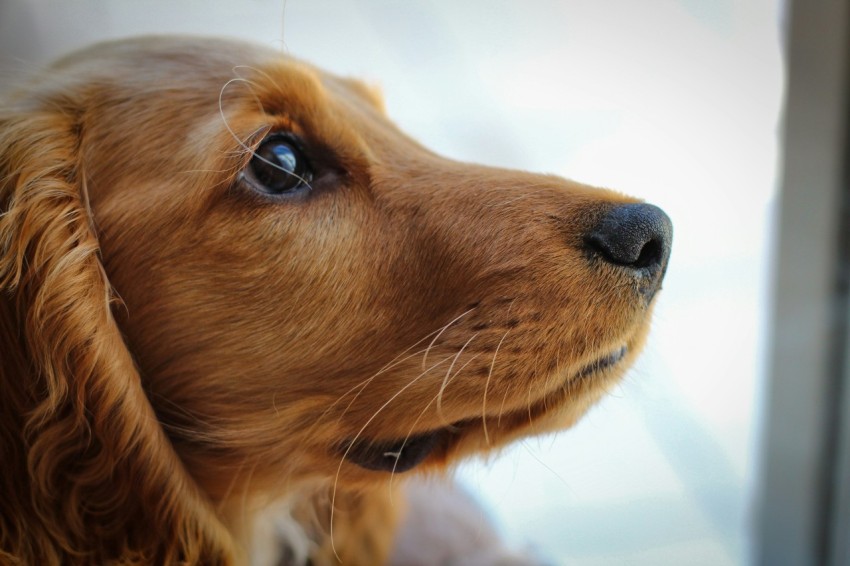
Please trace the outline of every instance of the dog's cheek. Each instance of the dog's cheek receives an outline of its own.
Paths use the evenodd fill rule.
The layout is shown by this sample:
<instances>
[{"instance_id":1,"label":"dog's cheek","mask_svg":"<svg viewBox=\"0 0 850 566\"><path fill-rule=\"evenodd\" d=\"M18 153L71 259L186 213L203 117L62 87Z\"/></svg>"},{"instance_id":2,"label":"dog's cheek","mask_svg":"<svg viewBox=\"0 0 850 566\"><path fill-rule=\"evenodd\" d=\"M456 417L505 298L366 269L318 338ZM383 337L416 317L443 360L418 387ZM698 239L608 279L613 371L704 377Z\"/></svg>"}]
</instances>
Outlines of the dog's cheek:
<instances>
[{"instance_id":1,"label":"dog's cheek","mask_svg":"<svg viewBox=\"0 0 850 566\"><path fill-rule=\"evenodd\" d=\"M253 371L251 383L272 387L272 380L285 379L273 385L282 389L289 375L300 382L311 377L317 391L326 382L328 392L339 386L334 378L362 361L362 351L379 352L395 349L406 337L388 341L399 325L399 314L406 297L397 295L386 274L388 230L372 229L368 212L353 212L342 197L339 202L313 203L297 206L225 209L214 211L204 222L171 239L175 242L163 260L169 280L159 280L157 322L172 329L171 335L191 340L205 339L212 342L194 345L193 352L216 351L238 374ZM215 329L215 332L199 333L198 328Z\"/></svg>"}]
</instances>

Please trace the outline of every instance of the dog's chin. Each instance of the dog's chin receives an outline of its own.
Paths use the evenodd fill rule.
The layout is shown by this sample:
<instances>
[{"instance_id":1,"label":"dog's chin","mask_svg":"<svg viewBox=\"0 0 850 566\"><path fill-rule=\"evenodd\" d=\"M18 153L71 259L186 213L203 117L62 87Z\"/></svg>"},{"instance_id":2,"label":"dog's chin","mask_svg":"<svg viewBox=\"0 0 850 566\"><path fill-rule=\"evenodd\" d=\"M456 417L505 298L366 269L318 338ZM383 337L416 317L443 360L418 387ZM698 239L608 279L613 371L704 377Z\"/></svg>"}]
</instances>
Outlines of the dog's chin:
<instances>
[{"instance_id":1,"label":"dog's chin","mask_svg":"<svg viewBox=\"0 0 850 566\"><path fill-rule=\"evenodd\" d=\"M400 473L412 470L436 458L437 454L445 454L449 452L452 445L459 441L467 432L482 430L481 424L484 419L480 417L475 417L452 423L452 425L397 439L380 440L365 438L346 442L341 445L341 452L346 460L366 470L381 472ZM570 382L584 382L617 372L629 351L625 345L595 360L581 369L571 377ZM517 422L528 423L530 407L528 411L522 410ZM504 415L504 422L511 422L511 415ZM546 403L542 400L540 405L545 407Z\"/></svg>"}]
</instances>

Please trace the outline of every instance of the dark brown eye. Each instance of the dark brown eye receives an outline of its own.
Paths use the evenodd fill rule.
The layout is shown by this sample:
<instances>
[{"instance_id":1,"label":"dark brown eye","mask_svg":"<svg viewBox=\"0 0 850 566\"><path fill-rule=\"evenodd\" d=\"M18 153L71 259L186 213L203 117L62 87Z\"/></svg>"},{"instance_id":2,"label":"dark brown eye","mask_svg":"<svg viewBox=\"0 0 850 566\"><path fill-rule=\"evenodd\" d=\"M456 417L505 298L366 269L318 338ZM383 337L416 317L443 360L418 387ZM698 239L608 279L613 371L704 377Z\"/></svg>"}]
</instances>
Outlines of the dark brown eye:
<instances>
[{"instance_id":1,"label":"dark brown eye","mask_svg":"<svg viewBox=\"0 0 850 566\"><path fill-rule=\"evenodd\" d=\"M309 164L295 140L288 135L274 134L264 140L255 151L254 155L245 171L245 176L254 187L269 194L278 195L298 192L302 190L309 190L312 177L312 172Z\"/></svg>"}]
</instances>

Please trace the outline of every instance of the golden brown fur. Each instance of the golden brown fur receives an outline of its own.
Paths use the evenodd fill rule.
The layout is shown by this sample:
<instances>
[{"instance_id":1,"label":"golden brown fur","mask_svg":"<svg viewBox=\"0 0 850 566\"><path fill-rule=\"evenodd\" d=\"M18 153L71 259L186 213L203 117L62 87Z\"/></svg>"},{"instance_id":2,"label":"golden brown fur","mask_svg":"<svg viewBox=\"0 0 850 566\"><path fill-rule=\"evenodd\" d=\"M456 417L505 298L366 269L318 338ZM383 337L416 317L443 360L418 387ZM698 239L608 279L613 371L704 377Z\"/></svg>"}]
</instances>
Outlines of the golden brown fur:
<instances>
[{"instance_id":1,"label":"golden brown fur","mask_svg":"<svg viewBox=\"0 0 850 566\"><path fill-rule=\"evenodd\" d=\"M588 256L585 237L613 206L634 200L558 178L457 163L437 156L406 137L385 117L378 97L365 86L254 46L208 39L150 38L100 45L64 59L6 98L0 107L0 514L0 564L188 563L229 564L250 561L258 516L280 499L314 545L316 563L379 564L388 554L401 505L388 500L404 476L353 464L347 447L442 431L419 470L439 469L465 455L498 449L516 438L569 427L620 376L645 341L651 302L629 273ZM304 197L279 202L249 189L239 175L268 131L290 131L308 143L317 173ZM593 373L586 369L623 345L629 346L624 361Z\"/></svg>"}]
</instances>

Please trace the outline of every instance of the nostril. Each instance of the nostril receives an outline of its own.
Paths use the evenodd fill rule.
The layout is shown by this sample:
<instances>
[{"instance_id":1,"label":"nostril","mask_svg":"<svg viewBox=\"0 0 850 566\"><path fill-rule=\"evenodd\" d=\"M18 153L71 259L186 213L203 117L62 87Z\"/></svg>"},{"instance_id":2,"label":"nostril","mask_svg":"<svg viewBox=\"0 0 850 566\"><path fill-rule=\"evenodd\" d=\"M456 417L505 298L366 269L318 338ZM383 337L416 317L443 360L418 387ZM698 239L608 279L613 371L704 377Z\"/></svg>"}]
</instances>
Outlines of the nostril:
<instances>
[{"instance_id":1,"label":"nostril","mask_svg":"<svg viewBox=\"0 0 850 566\"><path fill-rule=\"evenodd\" d=\"M662 243L657 239L652 239L644 245L639 254L637 259L633 263L634 267L643 268L660 263L663 247Z\"/></svg>"},{"instance_id":2,"label":"nostril","mask_svg":"<svg viewBox=\"0 0 850 566\"><path fill-rule=\"evenodd\" d=\"M591 233L588 234L585 241L592 253L601 257L610 263L639 270L653 270L665 264L669 255L672 241L672 225L666 214L656 206L640 203L620 205L608 211Z\"/></svg>"}]
</instances>

